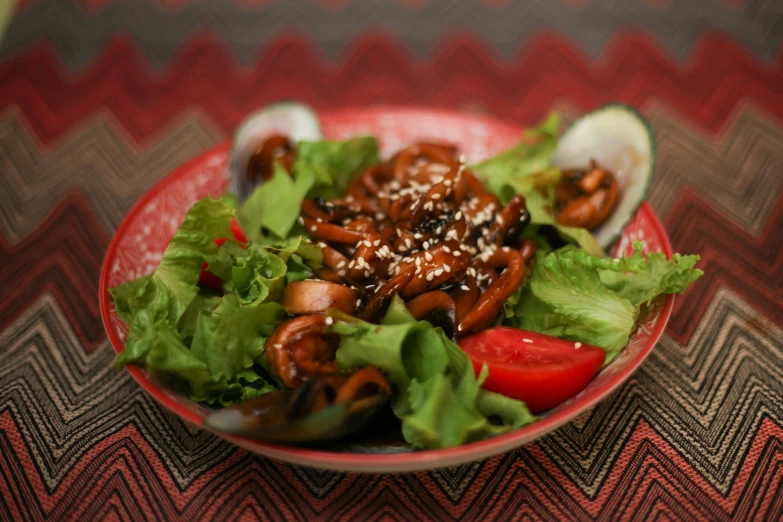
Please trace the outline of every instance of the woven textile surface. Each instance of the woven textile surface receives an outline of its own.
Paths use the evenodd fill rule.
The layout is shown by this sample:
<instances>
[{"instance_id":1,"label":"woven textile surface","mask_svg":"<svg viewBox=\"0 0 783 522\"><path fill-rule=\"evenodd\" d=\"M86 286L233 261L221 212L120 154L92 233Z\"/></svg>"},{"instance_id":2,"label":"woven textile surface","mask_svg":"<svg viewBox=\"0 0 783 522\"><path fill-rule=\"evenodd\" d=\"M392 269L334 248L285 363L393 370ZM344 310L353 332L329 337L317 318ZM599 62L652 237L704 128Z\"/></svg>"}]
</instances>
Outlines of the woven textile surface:
<instances>
[{"instance_id":1,"label":"woven textile surface","mask_svg":"<svg viewBox=\"0 0 783 522\"><path fill-rule=\"evenodd\" d=\"M0 46L0 520L757 520L783 519L783 2L776 0L565 1L329 0L258 1L34 0L17 4ZM133 203L176 166L225 139L248 111L281 98L301 99L319 109L380 104L446 107L531 125L554 109L570 119L614 99L637 106L658 136L656 176L647 198L663 221L676 252L701 254L705 276L677 301L665 334L641 368L614 394L577 419L538 441L494 458L444 470L396 475L339 473L288 465L251 454L186 424L154 403L125 372L116 372L98 309L98 274L112 234Z\"/></svg>"}]
</instances>

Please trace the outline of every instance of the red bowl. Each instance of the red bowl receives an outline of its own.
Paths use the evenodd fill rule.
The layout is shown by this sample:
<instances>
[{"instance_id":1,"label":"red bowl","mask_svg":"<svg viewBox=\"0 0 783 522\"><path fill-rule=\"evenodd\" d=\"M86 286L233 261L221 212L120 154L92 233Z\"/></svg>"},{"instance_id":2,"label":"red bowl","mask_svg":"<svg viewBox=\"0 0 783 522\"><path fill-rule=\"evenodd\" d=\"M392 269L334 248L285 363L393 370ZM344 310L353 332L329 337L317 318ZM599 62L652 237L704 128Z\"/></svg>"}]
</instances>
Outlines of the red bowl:
<instances>
[{"instance_id":1,"label":"red bowl","mask_svg":"<svg viewBox=\"0 0 783 522\"><path fill-rule=\"evenodd\" d=\"M672 310L673 296L658 299L643 311L638 326L629 344L613 362L601 371L585 390L565 403L542 415L537 422L505 435L449 449L416 451L381 445L344 447L339 450L306 449L268 444L222 434L218 435L251 451L290 463L343 471L378 472L410 471L450 466L484 458L510 450L543 436L590 408L618 387L637 369L661 336ZM153 271L159 263L162 253L191 205L207 195L219 196L225 189L229 146L221 145L208 151L178 169L151 189L132 209L113 237L103 264L100 282L100 303L103 322L114 350L120 353L129 328L117 316L108 292L109 288ZM521 128L494 119L444 111L414 108L369 108L322 112L320 116L325 136L330 139L340 139L362 134L371 134L378 137L385 155L417 140L439 140L456 144L473 163L514 144L520 136ZM647 252L660 251L671 257L671 247L661 223L648 205L644 203L625 228L613 252L629 251L632 240L645 239ZM185 421L201 426L208 409L169 389L137 367L129 367L130 373L151 396Z\"/></svg>"}]
</instances>

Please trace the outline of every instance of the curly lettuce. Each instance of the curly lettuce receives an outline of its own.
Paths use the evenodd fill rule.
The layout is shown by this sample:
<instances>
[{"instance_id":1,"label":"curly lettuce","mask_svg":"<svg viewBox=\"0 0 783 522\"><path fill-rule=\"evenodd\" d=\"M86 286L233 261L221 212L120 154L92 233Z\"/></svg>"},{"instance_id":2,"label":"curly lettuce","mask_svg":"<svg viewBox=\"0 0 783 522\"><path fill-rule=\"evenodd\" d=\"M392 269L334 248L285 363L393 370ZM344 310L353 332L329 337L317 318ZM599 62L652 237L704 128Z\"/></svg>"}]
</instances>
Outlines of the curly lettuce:
<instances>
[{"instance_id":1,"label":"curly lettuce","mask_svg":"<svg viewBox=\"0 0 783 522\"><path fill-rule=\"evenodd\" d=\"M478 440L532 423L535 418L522 402L498 395L480 388L487 374L486 366L477 379L467 355L440 330L426 321L416 321L407 310L401 298L395 296L381 325L370 324L338 313L333 314L339 321L331 328L341 339L336 358L339 367L346 370L359 367L374 366L384 371L395 389L392 405L393 412L402 422L402 429L405 440L416 448L444 448Z\"/></svg>"},{"instance_id":2,"label":"curly lettuce","mask_svg":"<svg viewBox=\"0 0 783 522\"><path fill-rule=\"evenodd\" d=\"M297 251L298 245L284 259L261 247L244 248L230 240L218 246L216 239L231 237L230 220L236 215L233 207L220 199L206 198L193 205L164 253L159 267L151 274L110 289L117 312L130 328L123 352L117 357L116 367L137 363L152 372L165 375L193 399L204 402L226 404L253 397L275 388L265 369L264 343L266 338L284 317L284 310L277 302L282 292L288 267L286 262ZM225 295L215 295L199 288L198 283L203 263L224 282Z\"/></svg>"},{"instance_id":3,"label":"curly lettuce","mask_svg":"<svg viewBox=\"0 0 783 522\"><path fill-rule=\"evenodd\" d=\"M607 352L606 365L626 346L635 326L641 307L660 295L683 292L704 273L695 267L700 257L696 255L683 256L676 253L670 260L661 252L642 254L643 242L638 241L633 244L633 254L615 259L592 256L584 251L569 247L538 256L533 273L515 305L514 315L506 319L507 325L602 347Z\"/></svg>"}]
</instances>

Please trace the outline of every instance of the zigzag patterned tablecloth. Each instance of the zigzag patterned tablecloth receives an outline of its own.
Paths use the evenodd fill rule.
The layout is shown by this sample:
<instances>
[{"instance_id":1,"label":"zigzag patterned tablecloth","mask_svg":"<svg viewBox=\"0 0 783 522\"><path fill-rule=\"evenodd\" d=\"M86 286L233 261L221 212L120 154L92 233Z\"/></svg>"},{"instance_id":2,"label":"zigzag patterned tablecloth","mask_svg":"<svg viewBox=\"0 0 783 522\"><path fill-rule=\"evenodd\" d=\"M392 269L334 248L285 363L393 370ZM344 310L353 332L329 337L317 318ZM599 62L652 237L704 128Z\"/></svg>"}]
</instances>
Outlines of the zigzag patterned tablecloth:
<instances>
[{"instance_id":1,"label":"zigzag patterned tablecloth","mask_svg":"<svg viewBox=\"0 0 783 522\"><path fill-rule=\"evenodd\" d=\"M0 398L0 520L284 520L622 520L783 519L783 1L735 0L484 2L432 0L237 2L21 1L0 45ZM493 114L527 124L558 108L570 119L611 99L634 104L648 117L659 139L657 176L648 198L663 220L676 251L701 254L706 275L677 303L664 337L640 370L613 396L551 435L508 454L452 469L401 475L342 474L292 466L257 457L187 425L158 406L124 372L116 373L96 302L99 268L111 235L130 206L173 167L224 138L249 109L282 97L303 99L318 108L382 103L432 105Z\"/></svg>"}]
</instances>

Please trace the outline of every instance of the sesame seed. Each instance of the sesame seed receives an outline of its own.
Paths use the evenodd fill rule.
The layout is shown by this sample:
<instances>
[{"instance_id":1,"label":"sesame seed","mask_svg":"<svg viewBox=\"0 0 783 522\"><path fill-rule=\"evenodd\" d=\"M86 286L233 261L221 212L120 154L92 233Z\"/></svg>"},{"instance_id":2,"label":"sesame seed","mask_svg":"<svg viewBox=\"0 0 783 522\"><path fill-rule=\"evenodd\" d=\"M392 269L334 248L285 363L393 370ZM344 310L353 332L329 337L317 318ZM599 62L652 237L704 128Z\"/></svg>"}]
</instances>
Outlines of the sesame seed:
<instances>
[{"instance_id":1,"label":"sesame seed","mask_svg":"<svg viewBox=\"0 0 783 522\"><path fill-rule=\"evenodd\" d=\"M443 248L444 252L449 253L451 253L451 249L447 246L444 245Z\"/></svg>"},{"instance_id":2,"label":"sesame seed","mask_svg":"<svg viewBox=\"0 0 783 522\"><path fill-rule=\"evenodd\" d=\"M429 243L428 241L424 241L423 244L424 249L429 249Z\"/></svg>"},{"instance_id":3,"label":"sesame seed","mask_svg":"<svg viewBox=\"0 0 783 522\"><path fill-rule=\"evenodd\" d=\"M426 275L426 280L428 281L432 281L434 277L433 273L431 272Z\"/></svg>"},{"instance_id":4,"label":"sesame seed","mask_svg":"<svg viewBox=\"0 0 783 522\"><path fill-rule=\"evenodd\" d=\"M316 225L312 225L310 228L311 231L314 232L317 230L317 226Z\"/></svg>"},{"instance_id":5,"label":"sesame seed","mask_svg":"<svg viewBox=\"0 0 783 522\"><path fill-rule=\"evenodd\" d=\"M400 273L401 269L400 266L396 266L394 270L394 274L396 275Z\"/></svg>"},{"instance_id":6,"label":"sesame seed","mask_svg":"<svg viewBox=\"0 0 783 522\"><path fill-rule=\"evenodd\" d=\"M434 275L437 277L441 276L444 272L444 270L443 268L439 268L434 271Z\"/></svg>"},{"instance_id":7,"label":"sesame seed","mask_svg":"<svg viewBox=\"0 0 783 522\"><path fill-rule=\"evenodd\" d=\"M416 266L421 266L421 258L416 258L415 261ZM425 258L426 256L429 253L425 253ZM432 259L428 259L428 261L430 260Z\"/></svg>"},{"instance_id":8,"label":"sesame seed","mask_svg":"<svg viewBox=\"0 0 783 522\"><path fill-rule=\"evenodd\" d=\"M415 269L415 274L419 274L422 270L421 266L417 266L416 271Z\"/></svg>"},{"instance_id":9,"label":"sesame seed","mask_svg":"<svg viewBox=\"0 0 783 522\"><path fill-rule=\"evenodd\" d=\"M356 305L357 307L361 305L361 299L357 299L356 301Z\"/></svg>"},{"instance_id":10,"label":"sesame seed","mask_svg":"<svg viewBox=\"0 0 783 522\"><path fill-rule=\"evenodd\" d=\"M370 248L372 247L372 243L369 241L367 240L365 240L362 242L365 247Z\"/></svg>"},{"instance_id":11,"label":"sesame seed","mask_svg":"<svg viewBox=\"0 0 783 522\"><path fill-rule=\"evenodd\" d=\"M469 291L471 289L466 285L461 285L461 287L460 288L465 291Z\"/></svg>"},{"instance_id":12,"label":"sesame seed","mask_svg":"<svg viewBox=\"0 0 783 522\"><path fill-rule=\"evenodd\" d=\"M415 233L413 237L418 240L423 238L423 235L419 233Z\"/></svg>"},{"instance_id":13,"label":"sesame seed","mask_svg":"<svg viewBox=\"0 0 783 522\"><path fill-rule=\"evenodd\" d=\"M364 275L365 277L369 277L370 275L370 271L366 270L365 269Z\"/></svg>"},{"instance_id":14,"label":"sesame seed","mask_svg":"<svg viewBox=\"0 0 783 522\"><path fill-rule=\"evenodd\" d=\"M376 240L373 242L373 246L379 246L380 244L380 240Z\"/></svg>"},{"instance_id":15,"label":"sesame seed","mask_svg":"<svg viewBox=\"0 0 783 522\"><path fill-rule=\"evenodd\" d=\"M441 197L442 196L438 193L436 193L431 196L432 201L433 200L439 200Z\"/></svg>"},{"instance_id":16,"label":"sesame seed","mask_svg":"<svg viewBox=\"0 0 783 522\"><path fill-rule=\"evenodd\" d=\"M283 345L282 343L276 343L275 345L274 343L274 348L280 349L284 346Z\"/></svg>"},{"instance_id":17,"label":"sesame seed","mask_svg":"<svg viewBox=\"0 0 783 522\"><path fill-rule=\"evenodd\" d=\"M461 256L461 252L459 250L455 250L453 253L454 256L457 257Z\"/></svg>"},{"instance_id":18,"label":"sesame seed","mask_svg":"<svg viewBox=\"0 0 783 522\"><path fill-rule=\"evenodd\" d=\"M298 219L299 224L304 225L304 220L302 216L301 215Z\"/></svg>"},{"instance_id":19,"label":"sesame seed","mask_svg":"<svg viewBox=\"0 0 783 522\"><path fill-rule=\"evenodd\" d=\"M325 323L328 325L332 325L334 322L333 318L331 317L326 317L325 319Z\"/></svg>"},{"instance_id":20,"label":"sesame seed","mask_svg":"<svg viewBox=\"0 0 783 522\"><path fill-rule=\"evenodd\" d=\"M580 342L576 342L575 344L575 348L578 349L582 346L582 343Z\"/></svg>"},{"instance_id":21,"label":"sesame seed","mask_svg":"<svg viewBox=\"0 0 783 522\"><path fill-rule=\"evenodd\" d=\"M462 213L463 212L459 211L455 214L455 219L460 220L462 217Z\"/></svg>"},{"instance_id":22,"label":"sesame seed","mask_svg":"<svg viewBox=\"0 0 783 522\"><path fill-rule=\"evenodd\" d=\"M451 269L449 265L444 265L443 268L447 274L451 272Z\"/></svg>"},{"instance_id":23,"label":"sesame seed","mask_svg":"<svg viewBox=\"0 0 783 522\"><path fill-rule=\"evenodd\" d=\"M425 254L424 254L427 261L432 261L433 259L433 257L431 253L429 252L425 252ZM416 260L419 261L420 261L420 258Z\"/></svg>"},{"instance_id":24,"label":"sesame seed","mask_svg":"<svg viewBox=\"0 0 783 522\"><path fill-rule=\"evenodd\" d=\"M344 270L340 270L337 272L340 277L344 277L346 273Z\"/></svg>"},{"instance_id":25,"label":"sesame seed","mask_svg":"<svg viewBox=\"0 0 783 522\"><path fill-rule=\"evenodd\" d=\"M531 339L523 338L523 342L528 343L533 343L533 341Z\"/></svg>"},{"instance_id":26,"label":"sesame seed","mask_svg":"<svg viewBox=\"0 0 783 522\"><path fill-rule=\"evenodd\" d=\"M353 260L352 259L348 265L348 268L351 269L355 266L355 261Z\"/></svg>"}]
</instances>

